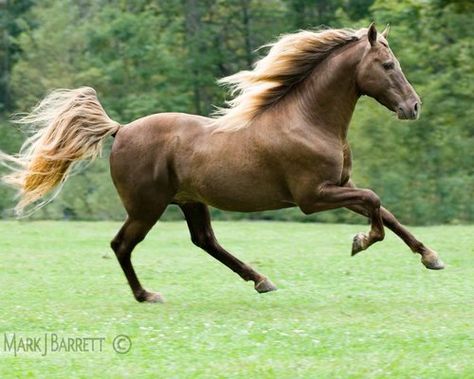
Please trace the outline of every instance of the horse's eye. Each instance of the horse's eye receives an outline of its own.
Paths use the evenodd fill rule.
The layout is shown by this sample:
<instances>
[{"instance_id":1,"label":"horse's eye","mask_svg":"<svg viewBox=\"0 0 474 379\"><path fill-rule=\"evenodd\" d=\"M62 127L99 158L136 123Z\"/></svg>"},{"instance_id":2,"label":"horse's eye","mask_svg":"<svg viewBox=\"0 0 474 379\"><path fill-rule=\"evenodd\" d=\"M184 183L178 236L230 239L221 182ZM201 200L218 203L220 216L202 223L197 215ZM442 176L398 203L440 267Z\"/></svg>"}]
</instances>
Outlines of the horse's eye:
<instances>
[{"instance_id":1,"label":"horse's eye","mask_svg":"<svg viewBox=\"0 0 474 379\"><path fill-rule=\"evenodd\" d=\"M394 68L395 67L394 62L390 61L391 62L384 62L382 65L385 70L390 70Z\"/></svg>"}]
</instances>

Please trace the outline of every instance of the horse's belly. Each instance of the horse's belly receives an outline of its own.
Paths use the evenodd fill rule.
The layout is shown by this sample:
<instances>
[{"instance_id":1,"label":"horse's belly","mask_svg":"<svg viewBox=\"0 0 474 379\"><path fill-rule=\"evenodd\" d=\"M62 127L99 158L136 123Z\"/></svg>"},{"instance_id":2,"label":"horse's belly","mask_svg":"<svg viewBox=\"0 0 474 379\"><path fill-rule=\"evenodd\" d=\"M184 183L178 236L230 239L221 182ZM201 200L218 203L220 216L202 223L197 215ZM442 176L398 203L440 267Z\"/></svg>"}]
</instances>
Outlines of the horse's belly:
<instances>
[{"instance_id":1,"label":"horse's belly","mask_svg":"<svg viewBox=\"0 0 474 379\"><path fill-rule=\"evenodd\" d=\"M258 181L240 180L234 176L233 180L222 181L222 178L214 178L209 181L202 181L197 185L189 187L178 192L175 197L175 201L179 203L184 202L197 201L205 203L216 208L229 211L248 212L271 210L291 207L295 205L291 196L284 187L272 182L257 180Z\"/></svg>"},{"instance_id":2,"label":"horse's belly","mask_svg":"<svg viewBox=\"0 0 474 379\"><path fill-rule=\"evenodd\" d=\"M246 212L251 212L273 210L296 206L291 200L287 200L283 197L278 196L272 197L267 196L263 197L254 196L250 198L239 196L231 199L224 197L214 197L206 199L207 204L216 208L227 211Z\"/></svg>"}]
</instances>

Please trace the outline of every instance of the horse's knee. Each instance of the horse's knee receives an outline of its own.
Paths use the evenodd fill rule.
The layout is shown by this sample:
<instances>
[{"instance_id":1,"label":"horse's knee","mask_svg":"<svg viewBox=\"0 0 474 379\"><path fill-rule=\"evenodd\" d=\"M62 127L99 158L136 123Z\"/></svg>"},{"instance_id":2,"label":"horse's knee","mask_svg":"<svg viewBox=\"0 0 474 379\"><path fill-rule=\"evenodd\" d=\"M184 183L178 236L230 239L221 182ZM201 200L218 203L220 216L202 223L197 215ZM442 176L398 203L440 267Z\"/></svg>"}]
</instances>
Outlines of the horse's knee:
<instances>
[{"instance_id":1,"label":"horse's knee","mask_svg":"<svg viewBox=\"0 0 474 379\"><path fill-rule=\"evenodd\" d=\"M376 193L371 190L364 190L363 195L362 201L368 206L374 209L376 208L380 208L381 204L381 202L380 198Z\"/></svg>"}]
</instances>

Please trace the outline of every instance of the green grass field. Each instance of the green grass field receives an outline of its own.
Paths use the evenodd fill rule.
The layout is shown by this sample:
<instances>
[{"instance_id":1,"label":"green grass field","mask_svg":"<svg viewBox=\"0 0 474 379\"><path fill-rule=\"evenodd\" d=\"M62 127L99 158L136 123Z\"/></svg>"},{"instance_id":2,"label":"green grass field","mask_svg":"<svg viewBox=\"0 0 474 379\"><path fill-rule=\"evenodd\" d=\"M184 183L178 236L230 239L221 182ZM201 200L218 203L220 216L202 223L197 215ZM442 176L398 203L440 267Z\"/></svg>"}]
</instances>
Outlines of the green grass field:
<instances>
[{"instance_id":1,"label":"green grass field","mask_svg":"<svg viewBox=\"0 0 474 379\"><path fill-rule=\"evenodd\" d=\"M444 226L411 228L421 240L438 251L447 265L446 271L427 271L402 242L388 232L385 241L351 259L350 252L352 237L356 232L366 230L368 226L255 222L215 222L215 231L223 246L267 276L279 287L278 291L261 295L227 268L191 244L184 222L159 223L135 251L134 264L146 289L160 291L168 301L164 304L138 304L132 297L124 276L109 247L109 242L119 227L119 223L53 222L0 222L1 244L0 277L0 378L31 377L60 378L142 378L474 378L474 226ZM17 355L5 350L5 340L14 333L22 338L54 333L62 337L104 337L102 351L88 352L51 352L44 356L36 352L19 351ZM117 354L111 346L116 335L127 335L133 343L128 354Z\"/></svg>"}]
</instances>

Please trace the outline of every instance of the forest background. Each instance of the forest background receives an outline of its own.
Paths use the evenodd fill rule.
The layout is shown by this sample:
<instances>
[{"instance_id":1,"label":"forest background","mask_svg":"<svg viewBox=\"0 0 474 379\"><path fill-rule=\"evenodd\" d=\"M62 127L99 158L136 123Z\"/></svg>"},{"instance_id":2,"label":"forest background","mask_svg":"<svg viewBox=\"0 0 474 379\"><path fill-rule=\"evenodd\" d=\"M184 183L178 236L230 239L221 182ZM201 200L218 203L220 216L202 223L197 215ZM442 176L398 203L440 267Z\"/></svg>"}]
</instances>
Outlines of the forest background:
<instances>
[{"instance_id":1,"label":"forest background","mask_svg":"<svg viewBox=\"0 0 474 379\"><path fill-rule=\"evenodd\" d=\"M105 109L114 120L124 123L148 114L171 111L207 115L224 102L228 93L216 84L216 79L250 67L266 50L257 47L274 40L283 33L323 27L367 27L374 19L381 31L387 22L392 25L389 41L407 76L423 100L422 117L416 122L402 122L372 99L362 98L353 117L349 136L354 158L354 179L358 186L371 188L381 196L382 202L407 224L468 223L474 221L474 203L472 199L474 184L474 95L473 2L448 0L227 0L40 0L0 0L0 150L11 153L17 152L25 136L9 119L12 114L29 110L52 89L89 85L95 88ZM62 193L55 201L31 217L36 219L119 220L124 218L124 211L110 179L107 160L110 140L102 158L67 182ZM360 218L346 210L338 210L305 217L297 208L278 211L247 214L213 211L214 218L223 219L243 218L335 222L361 222ZM0 217L11 218L15 194L5 186L0 186ZM177 209L171 207L164 218L173 219L181 217Z\"/></svg>"}]
</instances>

